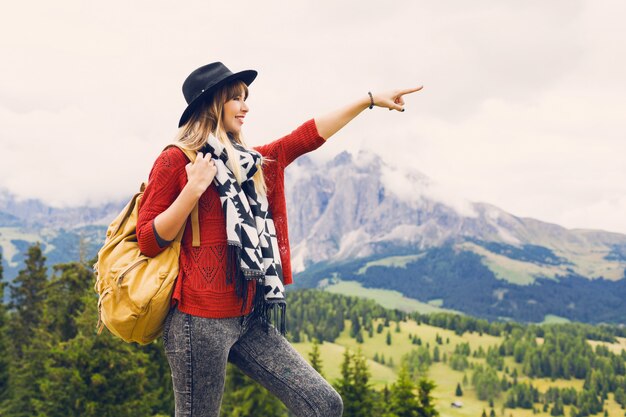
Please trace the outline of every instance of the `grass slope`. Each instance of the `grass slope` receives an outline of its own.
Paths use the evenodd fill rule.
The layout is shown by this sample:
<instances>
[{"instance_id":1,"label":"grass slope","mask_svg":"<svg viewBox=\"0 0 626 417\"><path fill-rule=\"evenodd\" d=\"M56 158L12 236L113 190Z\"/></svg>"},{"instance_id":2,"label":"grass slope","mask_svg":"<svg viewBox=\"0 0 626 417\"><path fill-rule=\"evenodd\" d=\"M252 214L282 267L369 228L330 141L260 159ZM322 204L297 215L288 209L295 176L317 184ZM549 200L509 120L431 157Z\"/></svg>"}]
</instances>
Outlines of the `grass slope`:
<instances>
[{"instance_id":1,"label":"grass slope","mask_svg":"<svg viewBox=\"0 0 626 417\"><path fill-rule=\"evenodd\" d=\"M452 331L410 321L400 323L400 333L396 332L394 321L380 333L375 332L371 338L364 332L364 344L359 344L349 336L350 323L346 321L346 328L334 343L324 342L320 347L322 362L322 371L327 380L332 382L340 378L340 367L345 349L349 349L353 352L360 349L368 360L371 377L371 384L377 389L382 389L386 385L391 386L396 380L397 372L402 356L418 346L411 344L410 335L416 335L422 339L423 345L428 344L431 350L435 347L437 334L444 341L439 347L442 358L445 353L449 357L457 344L468 342L472 351L481 347L486 351L489 346L499 345L503 338L477 333L469 333L459 336ZM447 363L439 362L431 365L427 376L437 384L434 393L438 409L442 417L459 417L480 416L484 408L489 415L488 403L478 399L471 385L463 386L464 395L460 398L455 396L456 383L462 383L464 372L452 370ZM520 374L519 381L531 382L540 392L544 392L550 387L572 387L581 391L584 380L551 380L547 378L531 379L521 375L521 365L515 363L511 357L507 357L504 364L512 370L516 368ZM514 417L549 416L549 412L542 412L541 404L536 404L538 414L533 414L533 410L513 409L503 409L504 394L495 402L494 407L497 416ZM622 416L624 412L611 396L606 406L610 416ZM307 359L312 347L310 342L294 343L295 348ZM392 358L394 366L385 365L372 361L376 353L385 357L386 365ZM626 339L620 339L616 344L608 345L613 350L626 349ZM463 401L463 407L458 409L451 407L451 403L457 400ZM484 359L469 357L470 362L477 364L484 363ZM387 331L391 334L392 342L390 346L386 344ZM470 381L472 373L470 368L464 371ZM566 406L565 415L569 416L569 410ZM374 329L380 322L375 320Z\"/></svg>"},{"instance_id":2,"label":"grass slope","mask_svg":"<svg viewBox=\"0 0 626 417\"><path fill-rule=\"evenodd\" d=\"M396 309L408 312L418 312L424 314L436 312L446 312L463 314L453 310L441 308L436 305L441 303L441 300L432 300L432 303L424 303L414 299L403 296L400 292L391 290L364 288L361 283L354 281L338 281L340 282L324 287L324 290L332 293L341 294L348 296L356 296L374 300L384 307L390 309Z\"/></svg>"}]
</instances>

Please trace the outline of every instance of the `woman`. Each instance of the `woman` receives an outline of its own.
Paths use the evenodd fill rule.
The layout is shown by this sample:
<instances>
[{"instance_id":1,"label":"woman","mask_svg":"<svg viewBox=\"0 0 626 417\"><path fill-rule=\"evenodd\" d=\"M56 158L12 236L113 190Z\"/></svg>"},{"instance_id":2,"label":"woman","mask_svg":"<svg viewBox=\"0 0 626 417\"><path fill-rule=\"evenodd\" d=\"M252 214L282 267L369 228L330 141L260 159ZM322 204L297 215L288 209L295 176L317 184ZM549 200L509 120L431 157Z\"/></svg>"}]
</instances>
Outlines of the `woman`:
<instances>
[{"instance_id":1,"label":"woman","mask_svg":"<svg viewBox=\"0 0 626 417\"><path fill-rule=\"evenodd\" d=\"M179 122L178 145L198 153L195 161L190 163L178 147L166 148L155 162L140 206L137 233L139 245L144 255L155 256L171 242L186 223L181 246L179 274L172 297L172 307L164 326L164 347L171 368L175 395L176 416L218 416L223 392L226 363L230 361L277 396L297 416L342 416L342 401L338 394L293 348L284 337L284 285L292 282L284 191L284 168L299 156L317 148L366 108L376 106L403 111L403 95L417 91L422 87L366 96L341 109L306 122L288 135L269 144L250 150L242 139L241 129L249 109L246 101L249 86L258 74L251 70L234 73L217 61L197 69L183 83L183 92L188 105ZM188 218L197 204L199 239L194 242L191 223ZM273 311L276 327L268 323Z\"/></svg>"}]
</instances>

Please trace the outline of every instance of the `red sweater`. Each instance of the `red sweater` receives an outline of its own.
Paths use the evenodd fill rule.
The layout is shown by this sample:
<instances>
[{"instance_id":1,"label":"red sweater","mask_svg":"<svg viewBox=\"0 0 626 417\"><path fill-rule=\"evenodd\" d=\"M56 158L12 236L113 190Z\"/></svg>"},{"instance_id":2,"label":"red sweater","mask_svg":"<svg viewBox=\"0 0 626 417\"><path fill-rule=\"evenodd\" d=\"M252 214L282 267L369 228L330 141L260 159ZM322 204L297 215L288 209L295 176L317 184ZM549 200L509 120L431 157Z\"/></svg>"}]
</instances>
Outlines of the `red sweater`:
<instances>
[{"instance_id":1,"label":"red sweater","mask_svg":"<svg viewBox=\"0 0 626 417\"><path fill-rule=\"evenodd\" d=\"M192 247L191 221L187 220L181 246L179 274L175 284L172 301L178 303L179 311L202 317L215 318L234 317L250 313L254 290L254 282L250 282L248 302L242 313L242 299L236 295L234 283L226 284L226 223L216 186L212 183L199 199L200 247ZM271 143L254 148L267 159L263 167L268 193L268 200L275 224L285 284L292 282L286 205L284 191L284 168L298 157L321 146L325 141L318 133L314 120L309 120L288 135ZM137 228L137 237L140 249L147 256L154 257L164 249L159 246L153 230L154 218L172 204L187 182L185 167L188 161L182 151L175 147L170 147L159 155L150 173L149 180L140 204Z\"/></svg>"}]
</instances>

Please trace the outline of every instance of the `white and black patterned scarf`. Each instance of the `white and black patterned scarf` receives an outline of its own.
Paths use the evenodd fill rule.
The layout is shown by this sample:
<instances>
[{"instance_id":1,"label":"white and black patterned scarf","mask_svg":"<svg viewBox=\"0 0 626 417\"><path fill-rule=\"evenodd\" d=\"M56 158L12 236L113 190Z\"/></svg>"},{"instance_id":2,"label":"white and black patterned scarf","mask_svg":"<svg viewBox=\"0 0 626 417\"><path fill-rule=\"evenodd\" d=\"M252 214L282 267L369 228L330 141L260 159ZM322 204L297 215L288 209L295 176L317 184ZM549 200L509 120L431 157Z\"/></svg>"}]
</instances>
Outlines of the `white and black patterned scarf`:
<instances>
[{"instance_id":1,"label":"white and black patterned scarf","mask_svg":"<svg viewBox=\"0 0 626 417\"><path fill-rule=\"evenodd\" d=\"M262 161L262 156L256 151L247 149L232 141L238 160L234 161L230 160L224 146L218 139L211 135L202 151L211 154L218 170L214 180L219 194L226 221L228 252L227 280L235 280L238 295L242 297L244 308L247 300L248 280L257 281L254 314L258 316L267 324L273 321L281 333L285 334L285 311L286 305L284 293L283 275L275 227L270 211L267 195L257 194L252 178ZM239 185L233 173L233 163L239 164L243 182Z\"/></svg>"}]
</instances>

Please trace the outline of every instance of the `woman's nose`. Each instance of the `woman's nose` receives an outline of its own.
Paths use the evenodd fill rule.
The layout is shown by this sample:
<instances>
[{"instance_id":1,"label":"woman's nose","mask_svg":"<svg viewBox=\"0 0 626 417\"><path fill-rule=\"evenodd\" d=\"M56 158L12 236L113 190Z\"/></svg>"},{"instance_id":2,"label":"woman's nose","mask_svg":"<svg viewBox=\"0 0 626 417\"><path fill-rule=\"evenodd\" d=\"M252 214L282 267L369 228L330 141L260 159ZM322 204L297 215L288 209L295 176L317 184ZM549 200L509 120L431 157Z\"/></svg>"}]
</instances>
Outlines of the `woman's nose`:
<instances>
[{"instance_id":1,"label":"woman's nose","mask_svg":"<svg viewBox=\"0 0 626 417\"><path fill-rule=\"evenodd\" d=\"M243 112L247 112L249 111L249 107L247 103L244 100L242 106L242 110Z\"/></svg>"}]
</instances>

